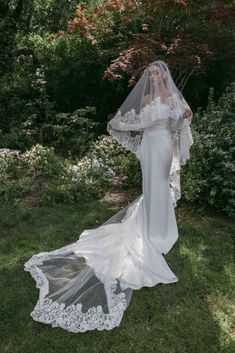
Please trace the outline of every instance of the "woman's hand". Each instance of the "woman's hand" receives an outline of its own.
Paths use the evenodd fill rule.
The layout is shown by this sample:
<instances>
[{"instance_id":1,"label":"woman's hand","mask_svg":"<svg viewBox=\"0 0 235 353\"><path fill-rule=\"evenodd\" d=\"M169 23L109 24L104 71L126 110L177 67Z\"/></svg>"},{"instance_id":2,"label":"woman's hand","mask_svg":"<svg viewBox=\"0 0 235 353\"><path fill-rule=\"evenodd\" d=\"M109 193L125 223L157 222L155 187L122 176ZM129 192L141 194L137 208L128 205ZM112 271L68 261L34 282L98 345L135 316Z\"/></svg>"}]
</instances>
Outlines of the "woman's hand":
<instances>
[{"instance_id":1,"label":"woman's hand","mask_svg":"<svg viewBox=\"0 0 235 353\"><path fill-rule=\"evenodd\" d=\"M119 124L118 123L116 120L112 120L108 122L108 127L112 128L113 129L117 129Z\"/></svg>"},{"instance_id":2,"label":"woman's hand","mask_svg":"<svg viewBox=\"0 0 235 353\"><path fill-rule=\"evenodd\" d=\"M113 128L113 122L109 121L108 124L107 124L109 128Z\"/></svg>"},{"instance_id":3,"label":"woman's hand","mask_svg":"<svg viewBox=\"0 0 235 353\"><path fill-rule=\"evenodd\" d=\"M191 116L192 115L192 111L190 109L186 109L183 114L183 118L187 118Z\"/></svg>"}]
</instances>

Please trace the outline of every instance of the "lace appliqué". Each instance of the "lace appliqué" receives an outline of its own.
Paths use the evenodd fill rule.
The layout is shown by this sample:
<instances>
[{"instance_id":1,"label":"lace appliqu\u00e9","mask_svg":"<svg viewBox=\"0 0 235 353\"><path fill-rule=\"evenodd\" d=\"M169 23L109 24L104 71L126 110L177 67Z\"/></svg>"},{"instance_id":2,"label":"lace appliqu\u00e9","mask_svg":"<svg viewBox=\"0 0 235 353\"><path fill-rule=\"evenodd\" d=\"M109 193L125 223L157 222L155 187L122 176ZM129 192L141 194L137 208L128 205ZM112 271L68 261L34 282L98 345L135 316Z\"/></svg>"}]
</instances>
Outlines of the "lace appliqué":
<instances>
[{"instance_id":1,"label":"lace appliqu\u00e9","mask_svg":"<svg viewBox=\"0 0 235 353\"><path fill-rule=\"evenodd\" d=\"M193 140L190 128L191 118L182 118L183 108L188 109L189 107L184 99L180 104L177 95L173 95L168 98L167 105L170 107L169 112L169 117L171 120L171 140L173 148L173 158L169 178L171 194L174 207L177 207L177 202L181 197L180 174L181 165L185 165L188 159L190 159L190 148L193 144ZM137 114L133 108L123 116L119 110L115 117L111 120L113 128L110 127L108 122L107 130L111 136L112 136L126 149L135 154L138 159L140 159L140 146L144 132L139 130L146 128L152 124L148 124L144 118L145 109L151 108L155 105L156 101L159 97L156 97L152 102L140 110L140 114ZM136 135L132 136L130 129L137 131Z\"/></svg>"},{"instance_id":2,"label":"lace appliqu\u00e9","mask_svg":"<svg viewBox=\"0 0 235 353\"><path fill-rule=\"evenodd\" d=\"M86 313L82 312L82 304L71 304L66 307L64 303L59 303L45 296L48 292L48 280L38 266L42 264L42 261L49 259L48 253L56 255L61 254L65 255L66 251L71 251L76 249L76 243L74 243L57 250L47 253L46 251L33 256L24 266L24 270L29 272L36 282L36 287L40 289L39 300L30 315L35 321L41 322L46 324L50 324L54 327L60 327L68 331L74 332L74 333L97 329L98 330L110 330L115 327L120 325L126 306L126 302L125 293L114 294L117 287L117 280L113 280L104 283L104 287L107 298L109 313L104 313L101 305L89 308Z\"/></svg>"},{"instance_id":3,"label":"lace appliqu\u00e9","mask_svg":"<svg viewBox=\"0 0 235 353\"><path fill-rule=\"evenodd\" d=\"M112 129L108 127L107 130L111 136L115 138L118 142L123 147L128 150L135 154L136 154L138 148L142 139L143 133L143 132L136 135L137 136L132 136L131 132L129 131L120 131Z\"/></svg>"},{"instance_id":4,"label":"lace appliqu\u00e9","mask_svg":"<svg viewBox=\"0 0 235 353\"><path fill-rule=\"evenodd\" d=\"M178 206L177 205L177 201L181 198L181 192L180 175L181 165L185 165L190 158L190 149L194 142L192 136L190 127L191 119L193 118L184 118L181 123L178 131L173 132L171 137L173 150L173 158L169 178L171 191L171 195L173 202L174 207Z\"/></svg>"},{"instance_id":5,"label":"lace appliqu\u00e9","mask_svg":"<svg viewBox=\"0 0 235 353\"><path fill-rule=\"evenodd\" d=\"M156 105L159 100L159 97L156 97L151 103L147 104L140 110L139 114L136 113L135 109L132 109L122 116L120 109L116 114L113 119L110 120L107 125L107 130L111 136L112 136L116 139L118 143L128 150L135 154L139 159L140 157L138 152L138 148L141 142L143 135L145 129L149 127L155 123L151 119L147 120L146 116L148 116L151 109ZM136 134L134 137L132 134L135 130ZM169 106L169 104L163 104L161 105ZM171 108L173 107L170 99Z\"/></svg>"},{"instance_id":6,"label":"lace appliqu\u00e9","mask_svg":"<svg viewBox=\"0 0 235 353\"><path fill-rule=\"evenodd\" d=\"M190 149L194 142L190 128L191 118L186 118L188 119L183 119L185 120L182 126L180 134L180 142L179 140L180 146L180 159L181 165L185 165L188 159L189 161L190 157Z\"/></svg>"}]
</instances>

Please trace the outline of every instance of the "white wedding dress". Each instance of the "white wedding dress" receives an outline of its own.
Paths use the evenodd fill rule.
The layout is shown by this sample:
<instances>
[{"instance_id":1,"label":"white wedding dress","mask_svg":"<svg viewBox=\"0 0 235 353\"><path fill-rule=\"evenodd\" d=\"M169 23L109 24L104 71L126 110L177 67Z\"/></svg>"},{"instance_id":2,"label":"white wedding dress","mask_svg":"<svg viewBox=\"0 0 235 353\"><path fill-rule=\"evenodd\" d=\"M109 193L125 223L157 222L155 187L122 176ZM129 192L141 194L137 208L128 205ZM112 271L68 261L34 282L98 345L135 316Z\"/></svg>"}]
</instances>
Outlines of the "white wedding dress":
<instances>
[{"instance_id":1,"label":"white wedding dress","mask_svg":"<svg viewBox=\"0 0 235 353\"><path fill-rule=\"evenodd\" d=\"M133 291L144 287L152 287L160 283L167 284L177 282L178 278L171 270L163 255L168 253L178 238L178 232L170 186L169 174L172 163L173 153L171 134L171 119L169 115L168 106L162 103L161 119L154 125L144 131L143 137L138 151L140 158L142 174L142 194L135 200L97 228L84 230L77 241L54 251L42 252L30 258L25 264L25 271L29 271L32 276L36 281L36 285L39 290L39 298L36 305L31 313L32 318L36 321L52 325L52 327L59 327L72 332L82 332L95 329L102 330L109 330L120 325L124 313L130 302Z\"/></svg>"}]
</instances>

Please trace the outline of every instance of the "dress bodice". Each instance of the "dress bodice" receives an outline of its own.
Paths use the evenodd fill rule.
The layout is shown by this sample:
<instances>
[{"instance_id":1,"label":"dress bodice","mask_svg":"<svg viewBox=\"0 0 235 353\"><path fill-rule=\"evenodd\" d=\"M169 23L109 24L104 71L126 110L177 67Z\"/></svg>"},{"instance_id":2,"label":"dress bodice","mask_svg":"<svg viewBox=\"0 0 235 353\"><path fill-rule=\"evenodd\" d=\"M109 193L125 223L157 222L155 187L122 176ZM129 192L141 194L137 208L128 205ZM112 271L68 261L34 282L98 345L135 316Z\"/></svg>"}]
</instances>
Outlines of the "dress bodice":
<instances>
[{"instance_id":1,"label":"dress bodice","mask_svg":"<svg viewBox=\"0 0 235 353\"><path fill-rule=\"evenodd\" d=\"M155 122L149 127L144 130L147 131L159 129L167 129L167 131L170 127L170 108L169 104L163 103L161 102L160 97L157 97L157 102L148 113L149 114L151 115L151 120ZM156 116L160 118L157 119L155 118Z\"/></svg>"},{"instance_id":2,"label":"dress bodice","mask_svg":"<svg viewBox=\"0 0 235 353\"><path fill-rule=\"evenodd\" d=\"M147 131L159 129L164 129L169 130L170 126L170 119L171 118L167 117L164 119L159 119L155 124L150 127L146 128L145 131Z\"/></svg>"}]
</instances>

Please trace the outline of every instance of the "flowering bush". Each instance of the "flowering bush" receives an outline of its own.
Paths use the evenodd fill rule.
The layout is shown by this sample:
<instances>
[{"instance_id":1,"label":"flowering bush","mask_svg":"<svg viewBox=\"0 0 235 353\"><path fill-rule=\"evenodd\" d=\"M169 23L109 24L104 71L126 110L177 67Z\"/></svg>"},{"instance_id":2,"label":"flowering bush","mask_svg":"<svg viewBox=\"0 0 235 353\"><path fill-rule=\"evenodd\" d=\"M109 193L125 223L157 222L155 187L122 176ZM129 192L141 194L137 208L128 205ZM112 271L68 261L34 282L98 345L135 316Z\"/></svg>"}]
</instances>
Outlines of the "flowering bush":
<instances>
[{"instance_id":1,"label":"flowering bush","mask_svg":"<svg viewBox=\"0 0 235 353\"><path fill-rule=\"evenodd\" d=\"M111 137L103 135L99 137L97 141L92 143L89 152L74 165L71 165L70 170L71 180L76 182L77 181L85 180L86 183L91 184L97 182L101 183L104 185L107 183L112 181L112 177L116 175L117 168L118 166L114 163L113 156L117 151L116 149L114 150L115 143Z\"/></svg>"},{"instance_id":2,"label":"flowering bush","mask_svg":"<svg viewBox=\"0 0 235 353\"><path fill-rule=\"evenodd\" d=\"M85 202L94 198L101 197L109 186L115 184L115 179L120 173L120 162L117 161L121 154L123 159L126 152L115 142L111 136L101 135L96 141L91 144L90 149L86 155L75 163L66 160L66 170L63 174L60 179L54 180L46 185L42 200L42 204L49 205L64 203L68 204L80 202Z\"/></svg>"},{"instance_id":3,"label":"flowering bush","mask_svg":"<svg viewBox=\"0 0 235 353\"><path fill-rule=\"evenodd\" d=\"M43 204L50 205L58 203L74 203L79 201L83 202L102 195L109 186L118 182L119 186L127 178L122 175L122 162L126 157L126 153L111 136L103 135L90 145L88 153L82 158L74 162L69 159L64 159L56 155L53 147L47 147L37 144L22 154L21 151L5 149L0 150L0 175L3 182L0 197L6 201L7 199L12 200L14 195L23 196L24 192L29 192L30 187L37 183L39 177L43 177L45 182L40 193L40 197L39 204ZM12 194L9 190L15 190ZM16 190L18 186L18 193Z\"/></svg>"},{"instance_id":4,"label":"flowering bush","mask_svg":"<svg viewBox=\"0 0 235 353\"><path fill-rule=\"evenodd\" d=\"M11 150L7 148L3 148L5 149L0 149L0 180L2 181L8 178L8 171L14 163L16 159L16 157L18 157L20 152L17 150Z\"/></svg>"},{"instance_id":5,"label":"flowering bush","mask_svg":"<svg viewBox=\"0 0 235 353\"><path fill-rule=\"evenodd\" d=\"M37 144L29 150L23 153L19 157L19 162L20 168L24 170L28 175L37 176L41 174L45 174L50 176L54 176L61 173L61 171L65 168L63 159L58 156L54 153L54 147L45 147L39 144Z\"/></svg>"}]
</instances>

